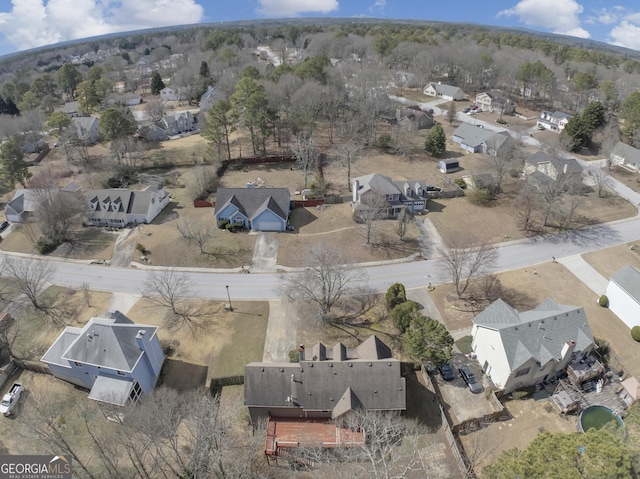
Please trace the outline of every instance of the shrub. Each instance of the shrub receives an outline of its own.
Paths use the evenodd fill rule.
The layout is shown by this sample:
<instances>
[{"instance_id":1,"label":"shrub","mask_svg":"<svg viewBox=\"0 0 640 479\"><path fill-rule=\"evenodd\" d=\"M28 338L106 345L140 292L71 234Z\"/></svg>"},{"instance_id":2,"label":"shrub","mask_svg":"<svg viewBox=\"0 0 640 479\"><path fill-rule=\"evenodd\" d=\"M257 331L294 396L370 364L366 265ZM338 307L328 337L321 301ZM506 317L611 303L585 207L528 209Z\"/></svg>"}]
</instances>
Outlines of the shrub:
<instances>
[{"instance_id":1,"label":"shrub","mask_svg":"<svg viewBox=\"0 0 640 479\"><path fill-rule=\"evenodd\" d=\"M466 194L467 200L472 204L479 206L484 206L488 205L493 198L493 196L490 190L486 188L475 188Z\"/></svg>"},{"instance_id":2,"label":"shrub","mask_svg":"<svg viewBox=\"0 0 640 479\"><path fill-rule=\"evenodd\" d=\"M387 134L384 134L379 136L375 143L375 145L378 149L382 151L387 152L391 149L392 143L392 139L391 135Z\"/></svg>"},{"instance_id":3,"label":"shrub","mask_svg":"<svg viewBox=\"0 0 640 479\"><path fill-rule=\"evenodd\" d=\"M515 391L511 393L512 398L515 399L519 399L527 397L532 395L535 391L535 386L528 386L523 388L522 388Z\"/></svg>"},{"instance_id":4,"label":"shrub","mask_svg":"<svg viewBox=\"0 0 640 479\"><path fill-rule=\"evenodd\" d=\"M218 219L217 221L217 225L219 229L224 229L229 222L229 220L225 219Z\"/></svg>"},{"instance_id":5,"label":"shrub","mask_svg":"<svg viewBox=\"0 0 640 479\"><path fill-rule=\"evenodd\" d=\"M503 120L505 119L498 119L497 118L496 123L503 125L507 125L507 121Z\"/></svg>"},{"instance_id":6,"label":"shrub","mask_svg":"<svg viewBox=\"0 0 640 479\"><path fill-rule=\"evenodd\" d=\"M160 344L164 353L166 357L172 356L176 351L179 345L179 341L175 339L171 339L167 340L160 340Z\"/></svg>"},{"instance_id":7,"label":"shrub","mask_svg":"<svg viewBox=\"0 0 640 479\"><path fill-rule=\"evenodd\" d=\"M640 342L640 326L634 326L631 330L630 332L631 336L635 341Z\"/></svg>"},{"instance_id":8,"label":"shrub","mask_svg":"<svg viewBox=\"0 0 640 479\"><path fill-rule=\"evenodd\" d=\"M299 361L299 350L290 350L288 353L290 363L298 363Z\"/></svg>"},{"instance_id":9,"label":"shrub","mask_svg":"<svg viewBox=\"0 0 640 479\"><path fill-rule=\"evenodd\" d=\"M145 246L143 244L139 243L137 243L136 246L136 250L140 252L143 255L145 255L147 251Z\"/></svg>"},{"instance_id":10,"label":"shrub","mask_svg":"<svg viewBox=\"0 0 640 479\"><path fill-rule=\"evenodd\" d=\"M397 305L391 312L390 316L396 327L404 333L409 327L420 308L419 304L413 301L407 301Z\"/></svg>"},{"instance_id":11,"label":"shrub","mask_svg":"<svg viewBox=\"0 0 640 479\"><path fill-rule=\"evenodd\" d=\"M607 296L605 295L601 295L598 301L598 304L602 307L607 308L609 305L609 301Z\"/></svg>"},{"instance_id":12,"label":"shrub","mask_svg":"<svg viewBox=\"0 0 640 479\"><path fill-rule=\"evenodd\" d=\"M55 250L59 243L59 242L54 241L44 237L38 239L36 244L36 248L40 254L47 254Z\"/></svg>"},{"instance_id":13,"label":"shrub","mask_svg":"<svg viewBox=\"0 0 640 479\"><path fill-rule=\"evenodd\" d=\"M467 189L467 185L465 181L461 178L458 178L454 180L454 183L458 186L463 189Z\"/></svg>"},{"instance_id":14,"label":"shrub","mask_svg":"<svg viewBox=\"0 0 640 479\"><path fill-rule=\"evenodd\" d=\"M388 288L386 295L386 302L389 310L393 310L396 306L407 301L405 288L403 284L395 283Z\"/></svg>"}]
</instances>

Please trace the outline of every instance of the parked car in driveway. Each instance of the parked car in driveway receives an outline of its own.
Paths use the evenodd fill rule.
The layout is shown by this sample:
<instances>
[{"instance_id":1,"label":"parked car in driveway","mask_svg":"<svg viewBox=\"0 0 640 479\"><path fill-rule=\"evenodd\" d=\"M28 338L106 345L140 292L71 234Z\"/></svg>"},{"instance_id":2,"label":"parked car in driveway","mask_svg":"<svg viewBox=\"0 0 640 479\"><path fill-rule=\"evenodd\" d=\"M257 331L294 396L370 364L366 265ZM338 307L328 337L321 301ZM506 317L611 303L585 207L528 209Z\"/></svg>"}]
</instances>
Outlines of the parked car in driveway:
<instances>
[{"instance_id":1,"label":"parked car in driveway","mask_svg":"<svg viewBox=\"0 0 640 479\"><path fill-rule=\"evenodd\" d=\"M470 107L469 107L464 108L463 111L462 109L463 113L467 113L472 110L471 109Z\"/></svg>"},{"instance_id":2,"label":"parked car in driveway","mask_svg":"<svg viewBox=\"0 0 640 479\"><path fill-rule=\"evenodd\" d=\"M450 381L456 378L453 369L449 363L444 363L438 368L442 377L445 381Z\"/></svg>"},{"instance_id":3,"label":"parked car in driveway","mask_svg":"<svg viewBox=\"0 0 640 479\"><path fill-rule=\"evenodd\" d=\"M471 370L469 366L465 365L461 365L458 370L462 379L467 385L472 393L480 393L483 389L482 384L478 380L475 375Z\"/></svg>"},{"instance_id":4,"label":"parked car in driveway","mask_svg":"<svg viewBox=\"0 0 640 479\"><path fill-rule=\"evenodd\" d=\"M9 223L6 221L2 221L4 222L0 223L0 233L7 229L9 227Z\"/></svg>"}]
</instances>

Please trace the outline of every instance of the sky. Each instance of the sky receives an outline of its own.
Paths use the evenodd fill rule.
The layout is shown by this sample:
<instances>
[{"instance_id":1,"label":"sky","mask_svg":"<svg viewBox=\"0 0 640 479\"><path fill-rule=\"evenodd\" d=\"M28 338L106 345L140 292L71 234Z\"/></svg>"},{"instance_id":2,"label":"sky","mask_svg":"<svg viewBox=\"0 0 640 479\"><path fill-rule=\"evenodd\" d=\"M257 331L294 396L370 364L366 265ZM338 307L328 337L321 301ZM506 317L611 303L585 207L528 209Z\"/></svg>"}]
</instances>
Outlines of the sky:
<instances>
[{"instance_id":1,"label":"sky","mask_svg":"<svg viewBox=\"0 0 640 479\"><path fill-rule=\"evenodd\" d=\"M640 51L640 0L491 0L483 2L476 0L458 0L454 3L424 0L153 0L0 0L0 55L60 42L110 33L164 26L255 19L303 17L368 17L377 18L431 20L453 22L470 22L488 25L519 27L586 38L631 48Z\"/></svg>"}]
</instances>

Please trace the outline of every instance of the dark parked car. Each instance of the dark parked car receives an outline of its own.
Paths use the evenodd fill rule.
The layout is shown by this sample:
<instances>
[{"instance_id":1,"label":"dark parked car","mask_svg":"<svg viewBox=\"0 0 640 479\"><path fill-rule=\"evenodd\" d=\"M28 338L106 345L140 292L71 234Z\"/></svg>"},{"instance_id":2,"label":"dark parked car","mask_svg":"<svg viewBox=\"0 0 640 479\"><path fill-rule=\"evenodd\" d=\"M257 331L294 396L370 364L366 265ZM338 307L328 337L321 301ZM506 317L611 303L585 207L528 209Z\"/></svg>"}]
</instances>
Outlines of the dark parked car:
<instances>
[{"instance_id":1,"label":"dark parked car","mask_svg":"<svg viewBox=\"0 0 640 479\"><path fill-rule=\"evenodd\" d=\"M9 223L6 221L2 221L4 222L0 223L0 232L2 232L8 228L9 227Z\"/></svg>"},{"instance_id":2,"label":"dark parked car","mask_svg":"<svg viewBox=\"0 0 640 479\"><path fill-rule=\"evenodd\" d=\"M469 107L467 107L463 109L463 113L467 113L472 109Z\"/></svg>"},{"instance_id":3,"label":"dark parked car","mask_svg":"<svg viewBox=\"0 0 640 479\"><path fill-rule=\"evenodd\" d=\"M478 380L475 375L467 365L463 365L458 368L460 375L469 388L473 393L477 393L481 392L483 388L481 384Z\"/></svg>"},{"instance_id":4,"label":"dark parked car","mask_svg":"<svg viewBox=\"0 0 640 479\"><path fill-rule=\"evenodd\" d=\"M449 363L443 363L439 368L440 374L441 372L442 377L445 381L449 381L454 379L455 377L453 369Z\"/></svg>"}]
</instances>

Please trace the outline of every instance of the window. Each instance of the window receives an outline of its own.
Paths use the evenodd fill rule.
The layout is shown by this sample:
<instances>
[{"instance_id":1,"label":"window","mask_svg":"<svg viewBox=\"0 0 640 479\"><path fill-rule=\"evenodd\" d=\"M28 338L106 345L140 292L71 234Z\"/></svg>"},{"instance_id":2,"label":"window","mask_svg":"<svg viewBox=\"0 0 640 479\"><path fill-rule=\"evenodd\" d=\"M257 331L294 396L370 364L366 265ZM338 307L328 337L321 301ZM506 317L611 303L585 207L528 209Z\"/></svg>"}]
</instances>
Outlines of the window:
<instances>
[{"instance_id":1,"label":"window","mask_svg":"<svg viewBox=\"0 0 640 479\"><path fill-rule=\"evenodd\" d=\"M527 368L517 371L515 377L520 377L529 374L530 370L530 367L527 367Z\"/></svg>"},{"instance_id":2,"label":"window","mask_svg":"<svg viewBox=\"0 0 640 479\"><path fill-rule=\"evenodd\" d=\"M391 201L394 199L394 195L393 194L389 194L391 195L388 195L388 199Z\"/></svg>"},{"instance_id":3,"label":"window","mask_svg":"<svg viewBox=\"0 0 640 479\"><path fill-rule=\"evenodd\" d=\"M121 371L116 371L117 375L121 376L125 376L125 373Z\"/></svg>"},{"instance_id":4,"label":"window","mask_svg":"<svg viewBox=\"0 0 640 479\"><path fill-rule=\"evenodd\" d=\"M75 362L74 360L74 365L78 367L83 367L83 364L79 362Z\"/></svg>"}]
</instances>

